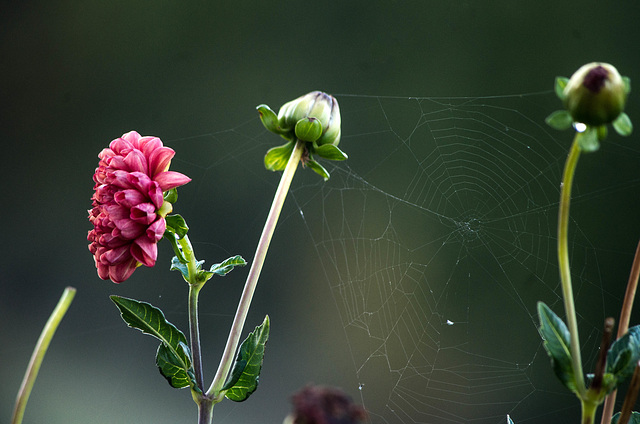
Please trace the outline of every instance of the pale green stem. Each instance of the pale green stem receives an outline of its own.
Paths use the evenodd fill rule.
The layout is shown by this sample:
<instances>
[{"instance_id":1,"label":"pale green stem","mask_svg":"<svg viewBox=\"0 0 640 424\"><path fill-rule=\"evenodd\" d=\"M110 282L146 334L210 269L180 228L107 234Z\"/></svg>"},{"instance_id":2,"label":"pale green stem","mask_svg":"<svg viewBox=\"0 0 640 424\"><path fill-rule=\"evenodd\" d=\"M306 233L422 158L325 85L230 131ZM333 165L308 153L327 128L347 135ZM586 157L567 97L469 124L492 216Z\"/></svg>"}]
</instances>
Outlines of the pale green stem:
<instances>
[{"instance_id":1,"label":"pale green stem","mask_svg":"<svg viewBox=\"0 0 640 424\"><path fill-rule=\"evenodd\" d=\"M568 248L568 226L569 210L573 180L577 163L581 149L579 145L579 138L582 133L576 133L565 165L561 188L561 193L559 209L558 230L558 256L564 303L568 326L570 334L570 347L573 372L575 377L576 389L580 398L584 400L586 392L582 366L577 321L572 287Z\"/></svg>"},{"instance_id":2,"label":"pale green stem","mask_svg":"<svg viewBox=\"0 0 640 424\"><path fill-rule=\"evenodd\" d=\"M22 422L27 402L43 360L50 343L60 323L72 302L76 292L76 289L72 287L66 287L59 301L44 327L33 352L17 396L15 407L11 424L19 424Z\"/></svg>"},{"instance_id":3,"label":"pale green stem","mask_svg":"<svg viewBox=\"0 0 640 424\"><path fill-rule=\"evenodd\" d=\"M594 423L596 411L598 406L597 402L588 401L586 400L582 400L582 419L581 424L592 424Z\"/></svg>"},{"instance_id":4,"label":"pale green stem","mask_svg":"<svg viewBox=\"0 0 640 424\"><path fill-rule=\"evenodd\" d=\"M215 401L220 401L220 392L225 382L231 368L249 308L268 249L274 231L283 205L299 162L305 147L305 142L297 141L293 151L284 170L260 239L257 248L234 319L219 367L207 394L216 397Z\"/></svg>"},{"instance_id":5,"label":"pale green stem","mask_svg":"<svg viewBox=\"0 0 640 424\"><path fill-rule=\"evenodd\" d=\"M636 293L640 274L640 241L637 246L626 290L620 317L617 338L621 337L627 332L629 324L632 308ZM613 413L617 394L617 390L614 390L606 397L601 420L601 424L610 424Z\"/></svg>"}]
</instances>

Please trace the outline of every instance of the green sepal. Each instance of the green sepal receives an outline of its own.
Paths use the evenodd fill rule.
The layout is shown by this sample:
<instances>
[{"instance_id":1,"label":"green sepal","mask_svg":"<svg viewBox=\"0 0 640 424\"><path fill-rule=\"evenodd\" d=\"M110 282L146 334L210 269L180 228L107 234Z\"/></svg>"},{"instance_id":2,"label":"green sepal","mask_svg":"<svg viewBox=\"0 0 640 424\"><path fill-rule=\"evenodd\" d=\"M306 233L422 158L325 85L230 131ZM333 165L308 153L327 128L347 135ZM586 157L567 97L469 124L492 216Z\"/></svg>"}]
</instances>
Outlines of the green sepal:
<instances>
[{"instance_id":1,"label":"green sepal","mask_svg":"<svg viewBox=\"0 0 640 424\"><path fill-rule=\"evenodd\" d=\"M302 119L301 119L296 123L294 132L297 138L302 141L309 142L314 142L322 136L323 128L322 124L318 118L312 117L307 117Z\"/></svg>"},{"instance_id":2,"label":"green sepal","mask_svg":"<svg viewBox=\"0 0 640 424\"><path fill-rule=\"evenodd\" d=\"M635 411L632 411L628 424L640 424L640 413ZM618 412L612 417L611 424L617 424L620 418L622 412Z\"/></svg>"},{"instance_id":3,"label":"green sepal","mask_svg":"<svg viewBox=\"0 0 640 424\"><path fill-rule=\"evenodd\" d=\"M540 323L540 327L539 331L544 341L543 345L551 360L552 367L556 375L565 386L570 390L577 393L576 385L572 365L570 349L570 333L564 322L543 302L538 302L537 306Z\"/></svg>"},{"instance_id":4,"label":"green sepal","mask_svg":"<svg viewBox=\"0 0 640 424\"><path fill-rule=\"evenodd\" d=\"M256 107L258 111L260 119L265 128L271 132L281 135L286 132L279 127L277 114L266 105L262 104Z\"/></svg>"},{"instance_id":5,"label":"green sepal","mask_svg":"<svg viewBox=\"0 0 640 424\"><path fill-rule=\"evenodd\" d=\"M166 225L166 231L170 231L176 235L178 239L182 239L188 232L189 228L186 222L182 216L178 214L170 215L165 217Z\"/></svg>"},{"instance_id":6,"label":"green sepal","mask_svg":"<svg viewBox=\"0 0 640 424\"><path fill-rule=\"evenodd\" d=\"M632 375L640 358L640 326L634 326L629 329L627 333L612 343L607 355L606 372L613 374L619 384L626 380L630 376Z\"/></svg>"},{"instance_id":7,"label":"green sepal","mask_svg":"<svg viewBox=\"0 0 640 424\"><path fill-rule=\"evenodd\" d=\"M265 351L265 346L268 340L270 327L270 322L268 314L262 323L244 340L239 349L237 357L229 377L225 385L226 391L225 396L229 399L236 402L241 402L247 399L257 388ZM233 384L230 383L235 380Z\"/></svg>"},{"instance_id":8,"label":"green sepal","mask_svg":"<svg viewBox=\"0 0 640 424\"><path fill-rule=\"evenodd\" d=\"M283 145L269 149L266 154L264 160L264 164L266 169L272 171L279 171L284 170L293 151L295 146L295 141L290 141Z\"/></svg>"},{"instance_id":9,"label":"green sepal","mask_svg":"<svg viewBox=\"0 0 640 424\"><path fill-rule=\"evenodd\" d=\"M613 122L612 125L615 130L619 135L624 136L628 136L632 133L633 127L632 123L629 117L626 113L622 112Z\"/></svg>"},{"instance_id":10,"label":"green sepal","mask_svg":"<svg viewBox=\"0 0 640 424\"><path fill-rule=\"evenodd\" d=\"M573 120L570 114L567 110L558 110L549 115L545 120L548 125L557 130L565 130L571 127L573 123Z\"/></svg>"},{"instance_id":11,"label":"green sepal","mask_svg":"<svg viewBox=\"0 0 640 424\"><path fill-rule=\"evenodd\" d=\"M176 255L172 260L172 264L174 259L184 264L186 264L188 261L185 256L183 251L179 244L178 239L176 234L170 231L165 231L164 236L170 243ZM174 269L172 265L172 270Z\"/></svg>"},{"instance_id":12,"label":"green sepal","mask_svg":"<svg viewBox=\"0 0 640 424\"><path fill-rule=\"evenodd\" d=\"M325 159L331 160L335 160L340 161L348 159L347 154L341 151L337 146L330 144L325 144L320 146L314 146L314 153L319 156Z\"/></svg>"},{"instance_id":13,"label":"green sepal","mask_svg":"<svg viewBox=\"0 0 640 424\"><path fill-rule=\"evenodd\" d=\"M161 374L168 382L172 387L182 389L180 388L191 387L199 393L203 393L195 384L195 375L192 367L186 370L182 368L182 359L175 356L165 344L161 343L158 348L156 355L156 364ZM188 346L184 343L180 341L179 347L185 355L190 358L191 354Z\"/></svg>"},{"instance_id":14,"label":"green sepal","mask_svg":"<svg viewBox=\"0 0 640 424\"><path fill-rule=\"evenodd\" d=\"M604 141L606 138L608 134L608 130L606 125L601 125L595 128L597 139L600 142Z\"/></svg>"},{"instance_id":15,"label":"green sepal","mask_svg":"<svg viewBox=\"0 0 640 424\"><path fill-rule=\"evenodd\" d=\"M312 169L312 170L318 174L323 177L324 181L327 181L330 177L329 173L328 172L324 167L314 160L311 159L307 161L305 165Z\"/></svg>"},{"instance_id":16,"label":"green sepal","mask_svg":"<svg viewBox=\"0 0 640 424\"><path fill-rule=\"evenodd\" d=\"M621 77L623 81L625 94L629 94L631 90L631 87L630 78L625 76L623 76Z\"/></svg>"},{"instance_id":17,"label":"green sepal","mask_svg":"<svg viewBox=\"0 0 640 424\"><path fill-rule=\"evenodd\" d=\"M596 128L591 127L587 127L587 129L579 135L578 143L582 151L588 153L597 151L600 147L600 143L598 137L598 132Z\"/></svg>"},{"instance_id":18,"label":"green sepal","mask_svg":"<svg viewBox=\"0 0 640 424\"><path fill-rule=\"evenodd\" d=\"M245 266L247 263L241 255L237 255L227 259L221 263L212 265L209 272L220 276L224 276L231 271L237 266Z\"/></svg>"},{"instance_id":19,"label":"green sepal","mask_svg":"<svg viewBox=\"0 0 640 424\"><path fill-rule=\"evenodd\" d=\"M122 318L128 326L139 330L158 339L162 344L158 351L156 362L161 372L174 388L180 386L183 381L187 381L189 386L197 388L193 374L191 354L187 346L186 336L172 324L166 320L161 310L148 303L119 296L113 295L109 298L114 302L120 311Z\"/></svg>"},{"instance_id":20,"label":"green sepal","mask_svg":"<svg viewBox=\"0 0 640 424\"><path fill-rule=\"evenodd\" d=\"M178 197L177 188L175 187L171 189L165 192L164 191L163 198L164 200L173 204L174 203L178 200Z\"/></svg>"},{"instance_id":21,"label":"green sepal","mask_svg":"<svg viewBox=\"0 0 640 424\"><path fill-rule=\"evenodd\" d=\"M564 90L569 81L569 78L563 77L557 77L556 76L554 89L557 96L560 100L564 101L565 97Z\"/></svg>"}]
</instances>

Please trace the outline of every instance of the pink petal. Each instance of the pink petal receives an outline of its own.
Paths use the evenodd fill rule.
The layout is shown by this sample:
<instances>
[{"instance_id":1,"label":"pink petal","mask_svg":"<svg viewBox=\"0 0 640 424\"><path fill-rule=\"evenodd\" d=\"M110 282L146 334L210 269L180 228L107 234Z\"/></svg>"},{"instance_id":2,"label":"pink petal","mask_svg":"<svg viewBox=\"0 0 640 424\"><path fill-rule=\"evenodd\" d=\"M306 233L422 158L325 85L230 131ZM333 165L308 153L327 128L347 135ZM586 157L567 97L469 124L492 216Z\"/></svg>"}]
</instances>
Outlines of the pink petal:
<instances>
[{"instance_id":1,"label":"pink petal","mask_svg":"<svg viewBox=\"0 0 640 424\"><path fill-rule=\"evenodd\" d=\"M149 158L152 152L157 149L163 147L162 141L158 137L148 136L144 136L139 141L140 145L140 149L147 158Z\"/></svg>"},{"instance_id":2,"label":"pink petal","mask_svg":"<svg viewBox=\"0 0 640 424\"><path fill-rule=\"evenodd\" d=\"M140 224L147 225L151 224L156 218L156 208L153 204L149 203L141 203L131 208L130 215L131 220L135 222Z\"/></svg>"},{"instance_id":3,"label":"pink petal","mask_svg":"<svg viewBox=\"0 0 640 424\"><path fill-rule=\"evenodd\" d=\"M108 184L112 184L117 187L126 189L129 188L133 188L133 186L129 179L130 173L126 171L122 170L112 170L107 172L107 176L106 181Z\"/></svg>"},{"instance_id":4,"label":"pink petal","mask_svg":"<svg viewBox=\"0 0 640 424\"><path fill-rule=\"evenodd\" d=\"M181 186L191 181L191 179L185 175L181 173L173 171L165 171L155 176L154 179L158 183L160 187L163 192L171 189L177 187Z\"/></svg>"},{"instance_id":5,"label":"pink petal","mask_svg":"<svg viewBox=\"0 0 640 424\"><path fill-rule=\"evenodd\" d=\"M157 258L157 244L149 240L146 235L136 239L131 246L131 253L136 260L146 266L150 267L154 266Z\"/></svg>"},{"instance_id":6,"label":"pink petal","mask_svg":"<svg viewBox=\"0 0 640 424\"><path fill-rule=\"evenodd\" d=\"M115 221L114 222L117 228L120 232L120 236L126 239L132 240L145 233L146 226L138 223L128 218Z\"/></svg>"},{"instance_id":7,"label":"pink petal","mask_svg":"<svg viewBox=\"0 0 640 424\"><path fill-rule=\"evenodd\" d=\"M127 175L127 179L131 186L131 188L135 188L139 190L139 191L143 193L147 193L152 185L152 180L145 174L141 172L132 172Z\"/></svg>"},{"instance_id":8,"label":"pink petal","mask_svg":"<svg viewBox=\"0 0 640 424\"><path fill-rule=\"evenodd\" d=\"M121 138L132 144L133 146L137 148L139 140L141 137L139 133L135 131L130 131L130 132L123 134Z\"/></svg>"},{"instance_id":9,"label":"pink petal","mask_svg":"<svg viewBox=\"0 0 640 424\"><path fill-rule=\"evenodd\" d=\"M130 247L129 245L124 245L117 248L108 250L101 257L101 262L113 265L127 261L131 258Z\"/></svg>"},{"instance_id":10,"label":"pink petal","mask_svg":"<svg viewBox=\"0 0 640 424\"><path fill-rule=\"evenodd\" d=\"M127 166L129 171L133 172L136 171L141 172L147 174L148 168L147 160L141 151L137 149L133 149L128 153L124 159L124 162Z\"/></svg>"},{"instance_id":11,"label":"pink petal","mask_svg":"<svg viewBox=\"0 0 640 424\"><path fill-rule=\"evenodd\" d=\"M127 190L117 191L113 197L115 201L120 205L126 208L131 208L134 206L147 201L147 199L140 191L133 189L125 189Z\"/></svg>"},{"instance_id":12,"label":"pink petal","mask_svg":"<svg viewBox=\"0 0 640 424\"><path fill-rule=\"evenodd\" d=\"M154 181L149 189L147 193L153 204L155 205L156 209L159 209L162 205L164 201L163 194L163 193L158 183Z\"/></svg>"},{"instance_id":13,"label":"pink petal","mask_svg":"<svg viewBox=\"0 0 640 424\"><path fill-rule=\"evenodd\" d=\"M130 277L137 267L137 262L133 257L131 260L109 267L109 278L115 283L120 283L124 281Z\"/></svg>"},{"instance_id":14,"label":"pink petal","mask_svg":"<svg viewBox=\"0 0 640 424\"><path fill-rule=\"evenodd\" d=\"M169 167L171 159L175 156L175 152L173 149L166 147L159 147L149 154L149 174L153 179L160 173L167 170Z\"/></svg>"},{"instance_id":15,"label":"pink petal","mask_svg":"<svg viewBox=\"0 0 640 424\"><path fill-rule=\"evenodd\" d=\"M125 155L134 148L131 142L123 138L117 138L110 143L109 148L117 155L125 156Z\"/></svg>"},{"instance_id":16,"label":"pink petal","mask_svg":"<svg viewBox=\"0 0 640 424\"><path fill-rule=\"evenodd\" d=\"M166 222L164 218L159 218L147 228L146 232L146 236L151 240L155 241L157 243L163 236L166 230Z\"/></svg>"}]
</instances>

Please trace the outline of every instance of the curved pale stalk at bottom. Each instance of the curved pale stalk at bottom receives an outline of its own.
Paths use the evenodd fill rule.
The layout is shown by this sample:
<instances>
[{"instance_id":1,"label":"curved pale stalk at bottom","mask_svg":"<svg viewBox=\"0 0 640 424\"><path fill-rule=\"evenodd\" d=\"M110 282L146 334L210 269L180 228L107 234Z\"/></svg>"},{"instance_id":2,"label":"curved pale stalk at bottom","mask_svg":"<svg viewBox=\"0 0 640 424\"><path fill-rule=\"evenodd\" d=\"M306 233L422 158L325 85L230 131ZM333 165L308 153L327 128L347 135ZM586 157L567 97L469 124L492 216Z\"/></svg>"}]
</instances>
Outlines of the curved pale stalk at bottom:
<instances>
[{"instance_id":1,"label":"curved pale stalk at bottom","mask_svg":"<svg viewBox=\"0 0 640 424\"><path fill-rule=\"evenodd\" d=\"M14 424L20 424L23 418L27 402L34 384L44 357L51 341L60 323L72 302L76 292L76 289L72 287L66 287L59 301L44 327L38 340L29 363L23 380L17 396L16 403L11 423Z\"/></svg>"}]
</instances>

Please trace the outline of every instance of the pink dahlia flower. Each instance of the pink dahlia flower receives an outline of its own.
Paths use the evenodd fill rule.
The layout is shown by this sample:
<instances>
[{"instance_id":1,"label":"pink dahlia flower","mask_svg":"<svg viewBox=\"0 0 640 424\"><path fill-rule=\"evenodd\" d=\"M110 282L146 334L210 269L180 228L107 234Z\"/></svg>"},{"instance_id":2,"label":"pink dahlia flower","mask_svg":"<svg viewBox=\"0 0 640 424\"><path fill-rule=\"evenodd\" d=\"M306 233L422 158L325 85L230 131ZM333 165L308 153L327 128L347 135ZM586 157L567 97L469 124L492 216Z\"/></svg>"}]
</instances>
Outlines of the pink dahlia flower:
<instances>
[{"instance_id":1,"label":"pink dahlia flower","mask_svg":"<svg viewBox=\"0 0 640 424\"><path fill-rule=\"evenodd\" d=\"M95 263L99 277L119 283L129 278L136 268L141 265L150 267L155 264L157 257L157 242L162 238L166 228L165 216L172 210L171 204L163 200L163 192L188 183L192 179L180 173L167 170L175 153L173 149L164 146L160 138L148 136L143 137L133 130L112 141L108 148L102 150L98 156L100 160L93 177L95 194L91 198L93 207L89 212L89 219L95 228L88 233L89 249L94 256Z\"/></svg>"}]
</instances>

